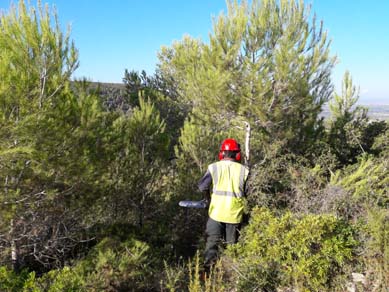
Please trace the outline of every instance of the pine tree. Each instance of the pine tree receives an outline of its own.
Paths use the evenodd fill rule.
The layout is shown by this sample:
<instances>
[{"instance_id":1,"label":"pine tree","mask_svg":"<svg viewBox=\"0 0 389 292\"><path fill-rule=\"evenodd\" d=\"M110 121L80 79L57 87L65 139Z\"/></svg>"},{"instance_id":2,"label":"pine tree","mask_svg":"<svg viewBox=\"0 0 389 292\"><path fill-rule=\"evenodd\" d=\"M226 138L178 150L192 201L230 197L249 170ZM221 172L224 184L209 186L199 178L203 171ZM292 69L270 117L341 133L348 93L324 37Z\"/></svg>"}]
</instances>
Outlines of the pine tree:
<instances>
[{"instance_id":1,"label":"pine tree","mask_svg":"<svg viewBox=\"0 0 389 292\"><path fill-rule=\"evenodd\" d=\"M70 30L64 35L60 29L56 14L51 12L47 5L44 9L39 2L38 9L32 8L28 9L24 1L20 1L17 7L13 5L8 14L1 15L0 45L1 51L0 71L1 79L0 83L1 117L2 121L18 120L23 119L24 115L49 105L55 94L65 87L71 75L78 66L77 51L70 39Z\"/></svg>"},{"instance_id":2,"label":"pine tree","mask_svg":"<svg viewBox=\"0 0 389 292\"><path fill-rule=\"evenodd\" d=\"M109 218L106 223L112 224L125 222L142 227L146 217L153 217L155 213L161 211L155 205L163 200L161 194L164 184L163 180L165 167L169 157L168 154L169 140L165 130L165 122L161 119L158 111L152 103L139 97L139 107L135 107L131 113L118 116L112 123L107 142L106 154L108 158L105 162L107 191L111 196L104 196L101 205L109 204L103 214Z\"/></svg>"},{"instance_id":3,"label":"pine tree","mask_svg":"<svg viewBox=\"0 0 389 292\"><path fill-rule=\"evenodd\" d=\"M27 264L31 259L42 266L52 263L56 264L80 241L79 225L75 224L78 216L76 209L68 209L69 192L76 184L69 183L63 175L64 165L58 166L57 162L68 156L69 127L63 127L65 122L57 119L60 115L74 121L74 116L68 115L70 110L68 101L70 76L77 67L77 52L69 38L69 32L64 36L59 27L56 14L38 4L38 9L27 7L23 0L16 6L12 6L8 14L1 14L0 37L0 178L2 185L0 193L0 236L2 240L0 246L0 262L11 263L16 270L20 264ZM74 145L74 140L69 144Z\"/></svg>"},{"instance_id":4,"label":"pine tree","mask_svg":"<svg viewBox=\"0 0 389 292\"><path fill-rule=\"evenodd\" d=\"M359 89L354 84L350 72L346 71L343 78L342 85L342 95L335 93L333 99L330 101L329 106L331 113L330 127L328 137L328 141L335 153L341 163L344 164L352 162L356 162L356 158L359 154L364 153L371 147L372 141L365 141L368 139L367 134L368 128L374 129L368 123L367 112L367 108L357 105L359 98ZM370 139L374 140L374 136Z\"/></svg>"},{"instance_id":5,"label":"pine tree","mask_svg":"<svg viewBox=\"0 0 389 292\"><path fill-rule=\"evenodd\" d=\"M332 90L330 75L336 59L329 54L329 42L321 24L317 28L315 17L310 18L310 9L305 7L303 1L268 1L252 1L250 5L245 1L240 4L235 1L229 1L227 15L221 15L215 20L208 44L187 36L169 48L162 48L159 67L166 79L172 79L176 82L177 92L183 101L193 107L191 121L199 127L212 128L212 134L230 132L242 140L243 134L236 130L235 126L241 126L243 120L250 122L253 130L253 153L279 142L283 151L302 153L322 134L322 122L318 116L324 103L328 101Z\"/></svg>"},{"instance_id":6,"label":"pine tree","mask_svg":"<svg viewBox=\"0 0 389 292\"><path fill-rule=\"evenodd\" d=\"M329 106L331 112L331 116L333 120L339 119L343 119L347 122L355 118L362 110L361 106L356 106L356 104L359 99L359 89L354 84L350 72L346 71L343 78L342 85L342 94L340 95L336 93L334 94L334 98L330 101Z\"/></svg>"}]
</instances>

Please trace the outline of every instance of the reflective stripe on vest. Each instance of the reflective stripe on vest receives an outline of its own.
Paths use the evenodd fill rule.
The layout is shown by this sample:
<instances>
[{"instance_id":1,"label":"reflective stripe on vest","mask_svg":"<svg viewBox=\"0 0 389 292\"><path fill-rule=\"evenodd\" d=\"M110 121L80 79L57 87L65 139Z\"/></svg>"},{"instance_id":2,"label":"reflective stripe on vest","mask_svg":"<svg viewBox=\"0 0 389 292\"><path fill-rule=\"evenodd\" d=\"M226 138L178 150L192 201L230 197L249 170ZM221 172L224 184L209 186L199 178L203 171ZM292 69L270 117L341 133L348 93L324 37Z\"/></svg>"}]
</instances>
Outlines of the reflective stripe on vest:
<instances>
[{"instance_id":1,"label":"reflective stripe on vest","mask_svg":"<svg viewBox=\"0 0 389 292\"><path fill-rule=\"evenodd\" d=\"M223 160L210 165L208 169L212 177L213 187L211 201L209 211L209 216L216 221L228 223L237 223L241 222L244 204L243 200L244 192L244 185L248 175L248 169L239 163L227 160Z\"/></svg>"}]
</instances>

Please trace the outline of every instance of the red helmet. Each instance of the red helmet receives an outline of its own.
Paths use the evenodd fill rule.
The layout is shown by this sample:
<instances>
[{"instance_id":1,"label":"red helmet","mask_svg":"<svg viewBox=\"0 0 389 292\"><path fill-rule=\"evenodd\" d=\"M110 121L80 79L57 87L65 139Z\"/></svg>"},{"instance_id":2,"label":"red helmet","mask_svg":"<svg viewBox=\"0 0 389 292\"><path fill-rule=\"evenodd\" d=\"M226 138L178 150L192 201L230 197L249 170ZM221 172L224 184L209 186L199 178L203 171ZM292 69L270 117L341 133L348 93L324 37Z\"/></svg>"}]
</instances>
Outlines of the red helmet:
<instances>
[{"instance_id":1,"label":"red helmet","mask_svg":"<svg viewBox=\"0 0 389 292\"><path fill-rule=\"evenodd\" d=\"M238 161L242 160L241 159L241 157L240 150L241 152L240 145L235 139L229 138L223 141L220 148L219 156L219 160L222 160L223 158L223 151L233 151L237 152L235 159Z\"/></svg>"}]
</instances>

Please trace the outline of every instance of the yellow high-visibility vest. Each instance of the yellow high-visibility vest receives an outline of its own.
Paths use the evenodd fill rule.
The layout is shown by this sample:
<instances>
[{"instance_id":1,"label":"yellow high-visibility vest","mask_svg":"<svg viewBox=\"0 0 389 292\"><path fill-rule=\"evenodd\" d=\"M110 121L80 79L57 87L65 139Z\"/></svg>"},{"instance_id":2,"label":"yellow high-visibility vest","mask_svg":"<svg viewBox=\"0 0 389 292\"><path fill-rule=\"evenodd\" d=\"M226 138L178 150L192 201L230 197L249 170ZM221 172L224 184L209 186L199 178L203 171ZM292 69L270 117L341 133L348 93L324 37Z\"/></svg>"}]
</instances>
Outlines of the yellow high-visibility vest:
<instances>
[{"instance_id":1,"label":"yellow high-visibility vest","mask_svg":"<svg viewBox=\"0 0 389 292\"><path fill-rule=\"evenodd\" d=\"M244 186L248 176L249 171L248 168L237 162L228 160L223 160L207 166L212 177L213 187L209 209L209 215L213 220L226 223L240 223L242 219L244 206Z\"/></svg>"}]
</instances>

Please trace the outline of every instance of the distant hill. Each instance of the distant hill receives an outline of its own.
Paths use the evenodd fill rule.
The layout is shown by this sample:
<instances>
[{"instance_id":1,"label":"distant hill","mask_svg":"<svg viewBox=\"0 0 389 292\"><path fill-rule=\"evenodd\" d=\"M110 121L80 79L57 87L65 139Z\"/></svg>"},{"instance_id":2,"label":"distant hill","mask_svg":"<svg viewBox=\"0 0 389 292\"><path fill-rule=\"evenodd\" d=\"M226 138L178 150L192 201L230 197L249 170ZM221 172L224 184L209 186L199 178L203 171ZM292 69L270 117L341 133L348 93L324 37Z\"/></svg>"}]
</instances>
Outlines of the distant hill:
<instances>
[{"instance_id":1,"label":"distant hill","mask_svg":"<svg viewBox=\"0 0 389 292\"><path fill-rule=\"evenodd\" d=\"M368 114L370 118L374 119L389 120L389 105L380 105L372 104L370 105L363 105L367 107L368 107L369 111Z\"/></svg>"},{"instance_id":2,"label":"distant hill","mask_svg":"<svg viewBox=\"0 0 389 292\"><path fill-rule=\"evenodd\" d=\"M97 82L93 82L91 81L89 82L91 87L94 88L101 87L99 88L104 88L121 89L125 89L125 85L122 83L113 83Z\"/></svg>"},{"instance_id":3,"label":"distant hill","mask_svg":"<svg viewBox=\"0 0 389 292\"><path fill-rule=\"evenodd\" d=\"M371 119L384 120L389 120L389 104L360 104L360 105L368 108L368 115ZM109 89L124 90L126 86L122 83L109 83L95 82L91 82L92 87L94 88L98 86L102 89ZM325 106L322 113L322 116L326 117L326 118L330 116L330 112L328 106Z\"/></svg>"},{"instance_id":4,"label":"distant hill","mask_svg":"<svg viewBox=\"0 0 389 292\"><path fill-rule=\"evenodd\" d=\"M364 107L368 108L368 115L370 119L379 120L385 120L389 121L389 104L384 105L376 104L359 104ZM323 110L322 115L326 118L330 116L330 112L328 106L325 106Z\"/></svg>"}]
</instances>

